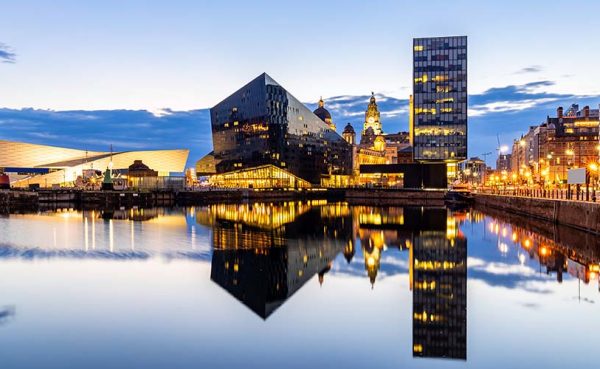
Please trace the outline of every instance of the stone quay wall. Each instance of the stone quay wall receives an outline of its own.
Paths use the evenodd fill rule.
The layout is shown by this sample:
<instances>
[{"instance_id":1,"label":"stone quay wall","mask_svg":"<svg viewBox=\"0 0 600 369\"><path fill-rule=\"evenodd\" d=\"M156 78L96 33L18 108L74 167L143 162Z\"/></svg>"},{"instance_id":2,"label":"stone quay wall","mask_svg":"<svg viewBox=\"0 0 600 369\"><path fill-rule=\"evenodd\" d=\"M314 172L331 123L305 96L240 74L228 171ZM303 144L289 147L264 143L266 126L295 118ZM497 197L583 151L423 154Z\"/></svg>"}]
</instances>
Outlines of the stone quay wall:
<instances>
[{"instance_id":1,"label":"stone quay wall","mask_svg":"<svg viewBox=\"0 0 600 369\"><path fill-rule=\"evenodd\" d=\"M596 234L600 234L600 203L551 199L545 199L525 197L481 194L474 194L474 200L477 207L490 208L543 220L558 224L565 225Z\"/></svg>"}]
</instances>

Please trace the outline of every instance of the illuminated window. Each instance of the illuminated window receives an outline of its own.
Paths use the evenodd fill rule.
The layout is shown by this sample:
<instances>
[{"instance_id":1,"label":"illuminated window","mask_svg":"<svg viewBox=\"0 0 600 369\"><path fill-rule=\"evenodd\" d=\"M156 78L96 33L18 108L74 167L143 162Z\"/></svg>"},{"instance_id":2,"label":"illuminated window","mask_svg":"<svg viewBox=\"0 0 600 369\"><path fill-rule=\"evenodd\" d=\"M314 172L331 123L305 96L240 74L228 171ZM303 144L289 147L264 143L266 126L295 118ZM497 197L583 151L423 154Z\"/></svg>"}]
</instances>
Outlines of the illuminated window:
<instances>
[{"instance_id":1,"label":"illuminated window","mask_svg":"<svg viewBox=\"0 0 600 369\"><path fill-rule=\"evenodd\" d=\"M415 45L414 47L414 51L422 51L424 50L424 46L422 45Z\"/></svg>"},{"instance_id":2,"label":"illuminated window","mask_svg":"<svg viewBox=\"0 0 600 369\"><path fill-rule=\"evenodd\" d=\"M428 82L428 76L427 74L423 74L422 77L419 77L415 78L415 83L424 83Z\"/></svg>"},{"instance_id":3,"label":"illuminated window","mask_svg":"<svg viewBox=\"0 0 600 369\"><path fill-rule=\"evenodd\" d=\"M436 113L436 109L434 108L429 109L425 108L417 108L416 107L415 112L416 115L429 114L435 115Z\"/></svg>"}]
</instances>

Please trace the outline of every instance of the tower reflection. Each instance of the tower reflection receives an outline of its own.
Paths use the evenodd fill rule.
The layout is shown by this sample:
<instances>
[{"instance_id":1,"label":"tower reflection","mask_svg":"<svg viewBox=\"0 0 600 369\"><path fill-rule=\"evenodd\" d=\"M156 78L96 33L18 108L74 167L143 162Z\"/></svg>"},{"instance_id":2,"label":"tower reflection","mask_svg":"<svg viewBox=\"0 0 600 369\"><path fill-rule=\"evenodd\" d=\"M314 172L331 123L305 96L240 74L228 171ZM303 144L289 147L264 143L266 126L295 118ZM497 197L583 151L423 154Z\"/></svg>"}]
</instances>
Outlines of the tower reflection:
<instances>
[{"instance_id":1,"label":"tower reflection","mask_svg":"<svg viewBox=\"0 0 600 369\"><path fill-rule=\"evenodd\" d=\"M467 312L467 242L465 237L457 231L456 221L454 217L446 215L445 211L437 211L423 212L422 219L433 227L419 229L414 235L411 256L413 299L413 357L433 357L459 359L467 359L467 332L466 328Z\"/></svg>"},{"instance_id":2,"label":"tower reflection","mask_svg":"<svg viewBox=\"0 0 600 369\"><path fill-rule=\"evenodd\" d=\"M382 256L388 248L397 248L402 251L409 250L409 283L413 291L413 357L434 357L460 359L466 359L466 319L467 241L463 234L459 232L458 223L466 217L466 214L450 211L445 208L383 207L361 207L353 207L356 233L362 245L365 266L370 282L374 285L381 263Z\"/></svg>"}]
</instances>

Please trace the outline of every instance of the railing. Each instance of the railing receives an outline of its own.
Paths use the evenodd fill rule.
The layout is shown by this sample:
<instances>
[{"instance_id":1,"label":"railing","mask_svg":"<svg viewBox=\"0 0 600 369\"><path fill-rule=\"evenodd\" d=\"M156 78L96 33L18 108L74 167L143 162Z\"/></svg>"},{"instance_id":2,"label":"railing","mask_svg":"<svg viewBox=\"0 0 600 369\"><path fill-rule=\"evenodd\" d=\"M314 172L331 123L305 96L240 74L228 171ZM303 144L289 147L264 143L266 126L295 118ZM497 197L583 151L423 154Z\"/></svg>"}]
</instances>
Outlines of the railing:
<instances>
[{"instance_id":1,"label":"railing","mask_svg":"<svg viewBox=\"0 0 600 369\"><path fill-rule=\"evenodd\" d=\"M596 189L581 187L582 188L564 189L522 188L502 189L492 189L488 188L475 190L472 192L477 193L488 194L506 196L525 197L545 199L566 200L573 201L596 202L600 201L600 190Z\"/></svg>"}]
</instances>

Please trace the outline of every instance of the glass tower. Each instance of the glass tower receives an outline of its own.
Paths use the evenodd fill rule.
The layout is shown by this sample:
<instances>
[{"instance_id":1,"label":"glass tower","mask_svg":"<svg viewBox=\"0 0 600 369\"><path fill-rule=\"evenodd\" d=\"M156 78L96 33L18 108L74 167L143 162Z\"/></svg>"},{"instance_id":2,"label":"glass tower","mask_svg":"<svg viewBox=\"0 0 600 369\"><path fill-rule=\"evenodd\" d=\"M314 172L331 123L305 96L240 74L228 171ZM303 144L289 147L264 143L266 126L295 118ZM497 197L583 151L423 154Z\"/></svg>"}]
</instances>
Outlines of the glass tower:
<instances>
[{"instance_id":1,"label":"glass tower","mask_svg":"<svg viewBox=\"0 0 600 369\"><path fill-rule=\"evenodd\" d=\"M414 119L412 136L414 140L413 148L415 161L426 162L444 161L450 163L454 163L467 159L467 36L462 36L449 37L419 38L413 40L413 103L412 112Z\"/></svg>"},{"instance_id":2,"label":"glass tower","mask_svg":"<svg viewBox=\"0 0 600 369\"><path fill-rule=\"evenodd\" d=\"M319 183L322 175L333 174L351 174L351 146L338 134L264 72L252 81L212 108L210 112L212 129L214 152L217 173L221 173L268 164L282 168L312 183Z\"/></svg>"}]
</instances>

